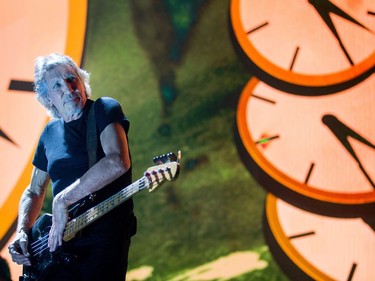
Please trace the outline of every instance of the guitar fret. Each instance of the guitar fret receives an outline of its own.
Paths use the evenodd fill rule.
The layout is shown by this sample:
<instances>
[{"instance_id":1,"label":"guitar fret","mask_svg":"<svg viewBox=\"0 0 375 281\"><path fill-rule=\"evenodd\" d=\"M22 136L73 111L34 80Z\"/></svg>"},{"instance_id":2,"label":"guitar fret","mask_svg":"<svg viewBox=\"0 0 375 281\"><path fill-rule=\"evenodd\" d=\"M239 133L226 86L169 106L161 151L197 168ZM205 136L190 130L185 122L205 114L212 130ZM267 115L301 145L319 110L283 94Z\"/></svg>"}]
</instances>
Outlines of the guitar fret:
<instances>
[{"instance_id":1,"label":"guitar fret","mask_svg":"<svg viewBox=\"0 0 375 281\"><path fill-rule=\"evenodd\" d=\"M76 233L81 230L86 226L102 216L103 215L116 207L124 202L138 192L146 187L146 178L142 176L142 178L105 200L96 206L93 207L77 217L68 222L65 230L63 240L67 241L73 238Z\"/></svg>"},{"instance_id":2,"label":"guitar fret","mask_svg":"<svg viewBox=\"0 0 375 281\"><path fill-rule=\"evenodd\" d=\"M124 202L140 191L146 188L151 186L151 190L153 190L161 183L157 181L153 182L150 176L144 176L138 180L97 205L86 211L82 214L68 222L65 229L63 238L64 242L74 238L75 234L89 224L93 222L108 212ZM173 173L170 167L164 167L164 171L168 171L170 177L170 181L175 176L178 168L177 163L175 163L175 167ZM159 171L163 171L163 170L159 168ZM157 177L156 173L155 175L156 179Z\"/></svg>"}]
</instances>

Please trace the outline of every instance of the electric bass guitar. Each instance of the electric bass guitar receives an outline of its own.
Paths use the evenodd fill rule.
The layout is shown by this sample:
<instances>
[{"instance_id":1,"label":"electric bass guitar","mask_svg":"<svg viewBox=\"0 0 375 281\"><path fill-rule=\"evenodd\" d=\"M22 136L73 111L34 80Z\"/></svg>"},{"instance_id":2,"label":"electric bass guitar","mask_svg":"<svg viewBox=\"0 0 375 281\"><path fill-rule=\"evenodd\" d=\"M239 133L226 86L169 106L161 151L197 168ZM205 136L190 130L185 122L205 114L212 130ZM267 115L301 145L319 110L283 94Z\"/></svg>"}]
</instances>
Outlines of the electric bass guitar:
<instances>
[{"instance_id":1,"label":"electric bass guitar","mask_svg":"<svg viewBox=\"0 0 375 281\"><path fill-rule=\"evenodd\" d=\"M154 158L155 165L147 169L143 177L134 182L95 206L83 212L77 212L77 205L68 210L68 221L63 236L63 245L53 252L49 252L48 241L49 231L52 225L52 214L44 214L36 221L29 233L29 249L31 266L23 266L23 275L18 279L21 281L43 281L56 266L67 266L73 263L76 257L68 252L65 251L64 244L73 239L78 232L104 215L129 199L141 191L147 189L151 192L156 191L164 182L176 180L179 174L180 166L181 152L179 151L177 157L174 153L170 153L160 156ZM80 203L79 209L86 204ZM91 200L88 196L86 200Z\"/></svg>"}]
</instances>

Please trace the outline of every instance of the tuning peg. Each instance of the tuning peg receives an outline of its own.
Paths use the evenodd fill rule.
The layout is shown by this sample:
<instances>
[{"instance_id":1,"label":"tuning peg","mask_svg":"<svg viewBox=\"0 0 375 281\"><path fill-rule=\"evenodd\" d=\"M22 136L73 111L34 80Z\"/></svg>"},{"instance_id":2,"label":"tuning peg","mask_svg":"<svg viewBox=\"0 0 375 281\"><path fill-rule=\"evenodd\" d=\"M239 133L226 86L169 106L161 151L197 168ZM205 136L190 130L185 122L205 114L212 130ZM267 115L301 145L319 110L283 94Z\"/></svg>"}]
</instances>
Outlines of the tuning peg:
<instances>
[{"instance_id":1,"label":"tuning peg","mask_svg":"<svg viewBox=\"0 0 375 281\"><path fill-rule=\"evenodd\" d=\"M173 152L169 152L169 153L155 157L153 158L153 162L158 165L170 162L173 162L177 161L177 157Z\"/></svg>"},{"instance_id":2,"label":"tuning peg","mask_svg":"<svg viewBox=\"0 0 375 281\"><path fill-rule=\"evenodd\" d=\"M177 156L172 152L171 152L167 154L167 158L172 162L177 161Z\"/></svg>"}]
</instances>

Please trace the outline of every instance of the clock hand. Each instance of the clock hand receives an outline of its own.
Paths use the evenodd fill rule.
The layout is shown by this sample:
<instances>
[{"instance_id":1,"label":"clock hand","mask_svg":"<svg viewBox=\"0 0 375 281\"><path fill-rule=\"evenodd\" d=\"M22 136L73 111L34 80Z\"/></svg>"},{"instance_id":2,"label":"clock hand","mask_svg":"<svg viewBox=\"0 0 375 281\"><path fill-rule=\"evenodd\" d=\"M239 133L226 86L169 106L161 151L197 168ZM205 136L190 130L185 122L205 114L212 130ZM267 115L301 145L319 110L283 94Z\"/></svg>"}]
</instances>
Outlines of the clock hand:
<instances>
[{"instance_id":1,"label":"clock hand","mask_svg":"<svg viewBox=\"0 0 375 281\"><path fill-rule=\"evenodd\" d=\"M337 15L371 32L369 29L356 20L341 9L332 3L328 0L308 0L309 3L314 7L328 27L334 35L338 41L342 50L347 58L350 64L354 66L354 64L345 47L335 27L331 18L330 13L336 14Z\"/></svg>"},{"instance_id":2,"label":"clock hand","mask_svg":"<svg viewBox=\"0 0 375 281\"><path fill-rule=\"evenodd\" d=\"M345 12L340 8L328 0L308 0L310 4L312 4L321 16L324 14L328 15L330 13L336 14L337 15L361 27L371 32L371 30L362 24Z\"/></svg>"},{"instance_id":3,"label":"clock hand","mask_svg":"<svg viewBox=\"0 0 375 281\"><path fill-rule=\"evenodd\" d=\"M334 116L329 114L323 116L322 121L332 132L344 147L350 154L355 160L358 164L361 170L373 188L375 189L375 185L363 167L354 150L348 140L348 137L351 137L361 142L374 149L375 149L375 145L371 143L343 123Z\"/></svg>"},{"instance_id":4,"label":"clock hand","mask_svg":"<svg viewBox=\"0 0 375 281\"><path fill-rule=\"evenodd\" d=\"M362 220L370 226L373 230L375 233L375 215L370 213L371 214L367 214L363 216L362 215Z\"/></svg>"}]
</instances>

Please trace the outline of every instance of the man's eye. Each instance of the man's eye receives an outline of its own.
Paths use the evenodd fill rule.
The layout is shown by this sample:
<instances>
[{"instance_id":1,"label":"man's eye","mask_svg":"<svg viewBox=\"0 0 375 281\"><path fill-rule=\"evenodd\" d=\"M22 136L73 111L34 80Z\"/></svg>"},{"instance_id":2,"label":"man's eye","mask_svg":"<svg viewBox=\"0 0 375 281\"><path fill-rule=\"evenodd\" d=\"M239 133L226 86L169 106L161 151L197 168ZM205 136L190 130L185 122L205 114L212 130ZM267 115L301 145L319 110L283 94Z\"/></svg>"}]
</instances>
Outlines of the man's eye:
<instances>
[{"instance_id":1,"label":"man's eye","mask_svg":"<svg viewBox=\"0 0 375 281\"><path fill-rule=\"evenodd\" d=\"M74 76L68 76L67 78L67 82L69 82L70 83L75 81L76 79L76 77Z\"/></svg>"},{"instance_id":2,"label":"man's eye","mask_svg":"<svg viewBox=\"0 0 375 281\"><path fill-rule=\"evenodd\" d=\"M59 83L55 83L53 87L53 89L60 89L61 88L61 84Z\"/></svg>"}]
</instances>

